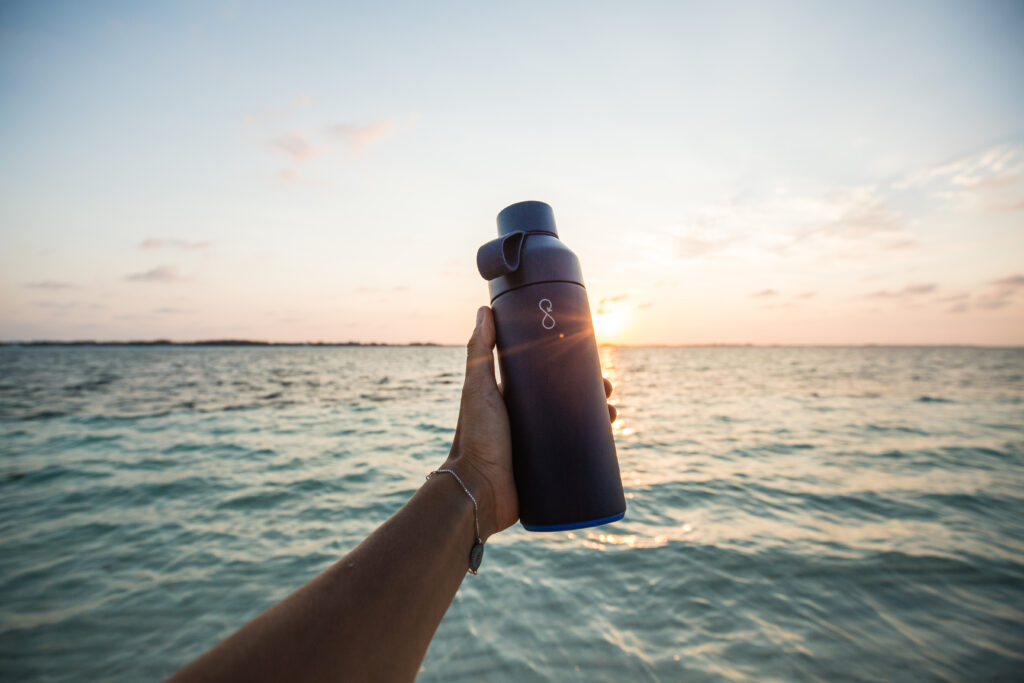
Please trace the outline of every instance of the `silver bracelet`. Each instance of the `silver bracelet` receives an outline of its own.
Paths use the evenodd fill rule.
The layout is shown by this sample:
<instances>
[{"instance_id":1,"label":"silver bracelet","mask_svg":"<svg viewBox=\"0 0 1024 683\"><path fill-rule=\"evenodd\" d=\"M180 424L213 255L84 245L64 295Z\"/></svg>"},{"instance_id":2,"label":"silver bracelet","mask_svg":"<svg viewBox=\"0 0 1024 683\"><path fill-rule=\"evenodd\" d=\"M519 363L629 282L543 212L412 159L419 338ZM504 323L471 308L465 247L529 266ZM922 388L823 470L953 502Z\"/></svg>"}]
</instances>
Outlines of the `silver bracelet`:
<instances>
[{"instance_id":1,"label":"silver bracelet","mask_svg":"<svg viewBox=\"0 0 1024 683\"><path fill-rule=\"evenodd\" d=\"M474 517L476 532L476 541L471 550L469 559L468 572L475 575L478 573L478 569L482 561L484 546L484 542L481 540L479 526L479 517L477 500L469 490L457 473L450 469L441 469L430 472L426 477L428 481L434 474L443 473L447 473L453 476L473 503L474 507Z\"/></svg>"}]
</instances>

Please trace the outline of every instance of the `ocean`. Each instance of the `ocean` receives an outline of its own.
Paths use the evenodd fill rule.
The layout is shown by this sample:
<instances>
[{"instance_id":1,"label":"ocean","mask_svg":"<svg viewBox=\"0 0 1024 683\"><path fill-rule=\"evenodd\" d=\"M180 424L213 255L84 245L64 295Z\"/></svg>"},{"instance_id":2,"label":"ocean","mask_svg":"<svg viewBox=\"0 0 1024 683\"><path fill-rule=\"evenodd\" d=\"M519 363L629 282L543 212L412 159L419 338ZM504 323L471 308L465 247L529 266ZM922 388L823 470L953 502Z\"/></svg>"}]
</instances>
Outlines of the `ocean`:
<instances>
[{"instance_id":1,"label":"ocean","mask_svg":"<svg viewBox=\"0 0 1024 683\"><path fill-rule=\"evenodd\" d=\"M600 354L620 416L614 427L629 510L621 523L585 530L536 535L515 527L491 539L479 577L468 576L437 632L419 674L420 681L1020 680L1024 660L1024 348L603 348ZM456 421L465 350L451 347L220 347L0 347L0 681L158 680L170 674L338 559L402 505L448 453Z\"/></svg>"}]
</instances>

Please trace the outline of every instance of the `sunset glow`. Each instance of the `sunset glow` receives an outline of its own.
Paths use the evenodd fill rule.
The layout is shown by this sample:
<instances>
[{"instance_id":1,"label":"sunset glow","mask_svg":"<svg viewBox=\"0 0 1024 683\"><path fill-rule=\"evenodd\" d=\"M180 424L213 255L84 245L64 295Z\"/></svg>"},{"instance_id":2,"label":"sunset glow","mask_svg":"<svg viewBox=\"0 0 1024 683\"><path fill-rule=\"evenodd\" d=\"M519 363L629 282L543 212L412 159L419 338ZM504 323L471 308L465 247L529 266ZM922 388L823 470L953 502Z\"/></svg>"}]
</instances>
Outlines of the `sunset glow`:
<instances>
[{"instance_id":1,"label":"sunset glow","mask_svg":"<svg viewBox=\"0 0 1024 683\"><path fill-rule=\"evenodd\" d=\"M629 328L630 312L625 307L617 309L594 313L593 322L596 336L599 343L622 343Z\"/></svg>"},{"instance_id":2,"label":"sunset glow","mask_svg":"<svg viewBox=\"0 0 1024 683\"><path fill-rule=\"evenodd\" d=\"M1024 344L1024 41L1021 3L794 5L785 11L763 4L668 3L436 6L429 9L321 5L300 13L272 6L222 7L204 3L68 5L9 3L0 14L0 178L0 340L251 338L264 340L464 343L488 288L475 269L476 248L496 235L494 217L507 204L532 198L552 204L562 240L579 255L600 340L618 344Z\"/></svg>"}]
</instances>

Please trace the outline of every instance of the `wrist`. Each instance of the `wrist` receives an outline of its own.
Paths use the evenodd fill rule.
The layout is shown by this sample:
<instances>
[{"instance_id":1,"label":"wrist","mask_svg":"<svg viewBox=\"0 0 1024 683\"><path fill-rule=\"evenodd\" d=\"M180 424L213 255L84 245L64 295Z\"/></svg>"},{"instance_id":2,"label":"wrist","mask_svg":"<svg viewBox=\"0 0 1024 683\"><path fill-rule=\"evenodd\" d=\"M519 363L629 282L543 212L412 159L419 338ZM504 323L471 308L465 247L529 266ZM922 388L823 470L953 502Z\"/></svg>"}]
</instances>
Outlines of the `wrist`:
<instances>
[{"instance_id":1,"label":"wrist","mask_svg":"<svg viewBox=\"0 0 1024 683\"><path fill-rule=\"evenodd\" d=\"M476 512L478 517L480 541L486 542L490 536L498 531L496 523L494 487L486 476L468 459L460 456L454 449L439 469L449 469L456 472L476 501Z\"/></svg>"},{"instance_id":2,"label":"wrist","mask_svg":"<svg viewBox=\"0 0 1024 683\"><path fill-rule=\"evenodd\" d=\"M472 543L468 559L468 573L477 574L483 555L484 543L481 531L479 511L477 500L463 480L455 470L449 467L444 467L430 473L427 477L428 482L434 475L442 475L446 478L451 477L458 485L466 497L458 496L453 499L450 495L446 496L449 504L453 504L464 513L458 516L460 523L456 524L456 528L467 529L467 523L472 521ZM467 507L470 502L473 508Z\"/></svg>"}]
</instances>

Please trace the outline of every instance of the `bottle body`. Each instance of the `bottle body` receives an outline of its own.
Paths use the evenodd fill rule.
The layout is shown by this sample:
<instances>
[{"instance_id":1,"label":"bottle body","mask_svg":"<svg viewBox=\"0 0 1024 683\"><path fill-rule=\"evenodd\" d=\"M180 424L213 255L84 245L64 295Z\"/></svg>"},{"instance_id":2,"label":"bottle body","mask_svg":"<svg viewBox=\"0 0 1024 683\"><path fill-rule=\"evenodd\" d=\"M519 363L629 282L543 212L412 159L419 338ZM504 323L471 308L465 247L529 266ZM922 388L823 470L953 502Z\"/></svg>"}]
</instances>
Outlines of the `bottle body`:
<instances>
[{"instance_id":1,"label":"bottle body","mask_svg":"<svg viewBox=\"0 0 1024 683\"><path fill-rule=\"evenodd\" d=\"M503 292L492 301L497 339L498 360L511 430L514 468L522 525L530 531L552 531L595 526L620 519L625 513L625 501L607 409L600 364L585 288L578 282L551 281L537 282Z\"/></svg>"}]
</instances>

